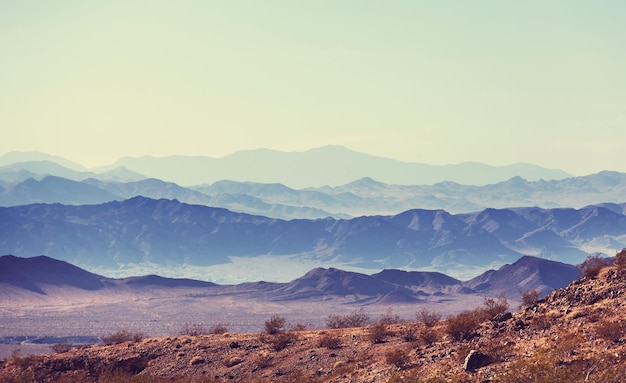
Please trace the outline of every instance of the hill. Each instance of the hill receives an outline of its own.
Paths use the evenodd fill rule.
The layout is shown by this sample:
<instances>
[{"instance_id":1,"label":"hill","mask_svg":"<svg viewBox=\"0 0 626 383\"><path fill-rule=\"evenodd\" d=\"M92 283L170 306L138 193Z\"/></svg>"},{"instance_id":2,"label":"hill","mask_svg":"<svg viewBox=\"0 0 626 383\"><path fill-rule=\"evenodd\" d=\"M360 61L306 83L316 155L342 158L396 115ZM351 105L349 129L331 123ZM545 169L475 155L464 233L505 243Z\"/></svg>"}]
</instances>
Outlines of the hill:
<instances>
[{"instance_id":1,"label":"hill","mask_svg":"<svg viewBox=\"0 0 626 383\"><path fill-rule=\"evenodd\" d=\"M521 291L535 290L544 294L566 285L577 277L580 271L577 267L553 261L526 256L511 265L507 264L497 270L490 270L468 281L464 282L440 273L416 271L386 270L370 275L331 268L316 268L302 276L285 283L254 282L235 285L221 285L204 281L180 278L168 278L155 275L137 276L115 279L88 272L67 262L44 256L25 258L8 255L0 257L0 284L5 292L0 299L0 303L7 305L12 303L11 294L25 296L16 292L16 288L69 303L71 299L65 296L71 288L76 295L82 289L84 296L101 289L111 294L148 289L184 288L196 289L196 296L205 293L237 296L258 301L269 301L282 302L299 301L312 302L342 298L344 302L354 304L436 302L442 295L451 299L460 294L476 294L496 296L503 292L514 300L519 300ZM400 302L392 301L400 298Z\"/></svg>"},{"instance_id":2,"label":"hill","mask_svg":"<svg viewBox=\"0 0 626 383\"><path fill-rule=\"evenodd\" d=\"M620 310L626 303L626 277L624 269L612 268L602 270L598 275L578 280L538 301L530 301L513 314L506 314L507 302L487 300L477 309L460 313L441 320L415 322L400 321L392 315L384 316L364 327L316 330L293 330L272 335L267 333L219 333L195 336L184 335L145 339L137 334L117 334L120 344L90 346L46 356L15 357L0 364L0 377L5 381L104 381L111 380L163 382L214 382L226 380L238 382L468 382L622 382L626 377L626 330Z\"/></svg>"},{"instance_id":3,"label":"hill","mask_svg":"<svg viewBox=\"0 0 626 383\"><path fill-rule=\"evenodd\" d=\"M42 256L30 258L22 258L9 255L0 257L0 284L16 287L40 294L46 294L42 288L46 285L74 287L83 290L96 290L105 287L104 278L95 274L91 273L65 262Z\"/></svg>"}]
</instances>

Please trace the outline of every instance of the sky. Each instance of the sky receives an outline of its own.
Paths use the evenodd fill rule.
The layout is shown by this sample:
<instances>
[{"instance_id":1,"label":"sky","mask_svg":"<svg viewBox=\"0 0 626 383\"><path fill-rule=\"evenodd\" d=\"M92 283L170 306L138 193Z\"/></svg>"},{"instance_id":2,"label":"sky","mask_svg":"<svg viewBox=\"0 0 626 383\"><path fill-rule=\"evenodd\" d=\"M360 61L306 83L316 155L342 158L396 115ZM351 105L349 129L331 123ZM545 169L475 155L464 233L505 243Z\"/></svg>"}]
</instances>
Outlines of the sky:
<instances>
[{"instance_id":1,"label":"sky","mask_svg":"<svg viewBox=\"0 0 626 383\"><path fill-rule=\"evenodd\" d=\"M626 1L446 1L372 1L364 0L274 1L158 1L31 1L5 0L0 3L0 155L10 151L37 151L62 156L91 168L110 164L122 156L203 155L217 158L240 150L264 148L286 151L302 151L326 145L342 145L356 151L412 162L450 164L472 160L498 166L526 162L583 175L606 169L626 172L622 145L626 139Z\"/></svg>"}]
</instances>

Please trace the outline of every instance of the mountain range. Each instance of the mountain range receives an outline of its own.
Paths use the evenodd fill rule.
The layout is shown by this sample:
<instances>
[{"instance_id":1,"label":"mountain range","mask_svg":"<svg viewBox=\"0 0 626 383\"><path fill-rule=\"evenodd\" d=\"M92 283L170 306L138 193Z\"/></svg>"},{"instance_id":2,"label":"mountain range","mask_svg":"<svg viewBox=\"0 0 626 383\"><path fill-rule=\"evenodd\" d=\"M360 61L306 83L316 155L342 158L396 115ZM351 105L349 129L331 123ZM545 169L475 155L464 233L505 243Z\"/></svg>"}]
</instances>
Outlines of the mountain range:
<instances>
[{"instance_id":1,"label":"mountain range","mask_svg":"<svg viewBox=\"0 0 626 383\"><path fill-rule=\"evenodd\" d=\"M502 293L514 300L519 301L521 292L535 290L542 295L565 286L578 277L580 271L577 267L559 262L526 256L497 270L491 270L468 281L461 281L441 273L393 270L386 270L370 275L331 268L317 268L291 281L283 283L254 282L235 285L221 285L197 280L168 278L152 275L114 279L88 272L69 263L44 256L24 258L8 255L0 257L0 285L4 291L0 296L0 303L10 302L12 298L32 295L47 296L52 299L55 294L68 295L70 290L88 295L93 292L104 291L115 293L141 292L184 288L194 290L188 296L205 294L239 297L261 301L285 302L300 301L312 302L333 299L342 299L348 302L364 304L387 304L432 302L464 295L496 296Z\"/></svg>"},{"instance_id":2,"label":"mountain range","mask_svg":"<svg viewBox=\"0 0 626 383\"><path fill-rule=\"evenodd\" d=\"M336 266L369 270L396 268L409 270L424 269L452 273L456 270L482 270L515 261L526 254L571 263L580 263L591 252L610 254L626 247L626 217L623 212L626 205L589 206L579 209L543 209L534 207L503 209L486 209L475 213L451 214L443 210L415 209L391 216L366 216L348 219L283 220L232 212L225 209L183 203L173 200L135 197L127 200L94 205L35 204L0 208L0 253L33 256L44 254L90 269L117 270L129 265L151 265L161 269L179 269L181 273L194 267L211 267L236 264L237 259L266 265L276 262L275 268L281 270L284 278L293 277L294 270L288 266L310 262L326 267Z\"/></svg>"},{"instance_id":3,"label":"mountain range","mask_svg":"<svg viewBox=\"0 0 626 383\"><path fill-rule=\"evenodd\" d=\"M116 200L120 201L139 195L157 199L161 198L176 199L183 202L225 208L233 211L284 219L348 218L366 215L391 215L418 207L426 209L443 209L451 213L463 213L482 210L489 207L500 208L523 206L537 206L545 208L568 207L578 208L593 204L610 203L623 203L626 199L626 174L606 171L586 176L552 180L528 181L518 176L498 183L479 186L463 185L451 182L443 182L432 185L396 185L383 183L367 177L340 186L299 189L293 189L281 184L266 184L225 180L189 187L183 187L175 183L147 177L124 168L117 168L109 172L99 174L70 169L49 161L13 163L0 168L0 206L12 206L36 203L95 204Z\"/></svg>"},{"instance_id":4,"label":"mountain range","mask_svg":"<svg viewBox=\"0 0 626 383\"><path fill-rule=\"evenodd\" d=\"M370 155L353 151L341 146L326 146L302 152L283 152L265 149L242 151L220 158L201 156L185 156L122 158L111 165L99 167L91 171L96 174L115 172L124 169L134 175L139 174L149 178L155 178L185 186L207 184L222 180L245 181L259 183L281 183L293 188L319 187L325 185L336 186L345 184L364 177L371 177L385 183L409 185L427 185L445 181L476 185L481 185L503 181L517 175L529 180L548 179L561 179L571 176L566 172L523 163L505 166L493 166L472 162L450 165L433 165L405 162ZM0 167L22 162L51 162L60 164L79 174L84 173L86 169L70 161L36 152L25 153L13 152L0 157ZM60 174L55 174L66 178L77 179Z\"/></svg>"}]
</instances>

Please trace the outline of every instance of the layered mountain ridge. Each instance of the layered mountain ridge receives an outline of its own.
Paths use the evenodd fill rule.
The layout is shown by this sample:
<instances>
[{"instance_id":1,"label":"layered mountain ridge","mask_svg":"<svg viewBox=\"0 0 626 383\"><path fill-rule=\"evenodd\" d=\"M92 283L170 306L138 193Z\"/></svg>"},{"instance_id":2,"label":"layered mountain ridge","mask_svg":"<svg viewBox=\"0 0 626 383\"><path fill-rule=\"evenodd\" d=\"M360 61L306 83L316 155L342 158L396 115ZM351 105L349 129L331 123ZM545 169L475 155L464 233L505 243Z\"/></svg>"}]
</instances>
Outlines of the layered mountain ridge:
<instances>
[{"instance_id":1,"label":"layered mountain ridge","mask_svg":"<svg viewBox=\"0 0 626 383\"><path fill-rule=\"evenodd\" d=\"M139 195L157 199L161 198L176 199L182 202L225 208L233 211L284 219L348 218L366 215L390 215L418 207L426 209L441 209L454 213L464 213L482 210L486 208L505 208L519 206L537 206L545 208L568 207L582 207L593 204L612 203L615 209L625 210L623 203L626 198L626 174L606 171L587 176L547 181L527 181L517 176L497 183L480 186L463 185L451 182L444 182L431 185L398 185L382 183L371 178L363 178L340 186L299 189L293 189L279 183L267 184L222 180L214 183L187 187L153 178L146 178L122 168L108 174L77 173L68 169L60 171L57 166L38 172L28 164L18 163L0 169L0 206L11 206L37 203L94 204L131 198Z\"/></svg>"},{"instance_id":2,"label":"layered mountain ridge","mask_svg":"<svg viewBox=\"0 0 626 383\"><path fill-rule=\"evenodd\" d=\"M350 219L282 220L232 212L225 209L187 204L172 200L136 197L120 202L116 201L98 205L37 204L0 208L0 253L22 256L48 255L90 269L117 269L129 264L152 264L162 268L199 266L208 267L227 265L242 259L280 265L314 262L323 267L361 268L375 271L390 268L452 272L456 269L477 268L481 271L515 261L526 254L573 264L582 262L591 252L613 253L626 246L626 216L614 209L601 206L590 206L580 209L545 209L537 208L491 209L469 214L451 214L443 210L416 209L392 216L366 216ZM296 277L286 268L284 278Z\"/></svg>"}]
</instances>

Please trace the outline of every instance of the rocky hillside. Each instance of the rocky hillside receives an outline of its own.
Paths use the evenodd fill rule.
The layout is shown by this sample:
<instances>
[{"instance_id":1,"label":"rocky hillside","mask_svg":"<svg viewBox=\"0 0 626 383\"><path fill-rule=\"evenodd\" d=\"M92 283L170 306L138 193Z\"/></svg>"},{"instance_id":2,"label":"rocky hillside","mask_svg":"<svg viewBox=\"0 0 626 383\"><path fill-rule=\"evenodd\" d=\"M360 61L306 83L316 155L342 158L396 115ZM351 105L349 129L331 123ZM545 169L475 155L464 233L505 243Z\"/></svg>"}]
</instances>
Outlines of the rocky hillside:
<instances>
[{"instance_id":1,"label":"rocky hillside","mask_svg":"<svg viewBox=\"0 0 626 383\"><path fill-rule=\"evenodd\" d=\"M166 382L386 382L623 382L626 378L626 324L623 315L626 299L626 267L613 266L591 273L539 301L530 293L525 298L526 304L513 314L508 313L505 299L486 299L481 307L442 319L433 311L421 310L416 313L417 322L400 322L391 314L368 326L319 330L284 330L279 317L266 323L267 332L243 334L216 333L204 335L184 335L144 340L137 334L127 337L116 334L122 343L81 348L44 356L14 357L0 364L0 380L6 382ZM329 324L362 323L367 319L355 312L342 317L329 318ZM622 251L616 258L626 265L626 252Z\"/></svg>"}]
</instances>

